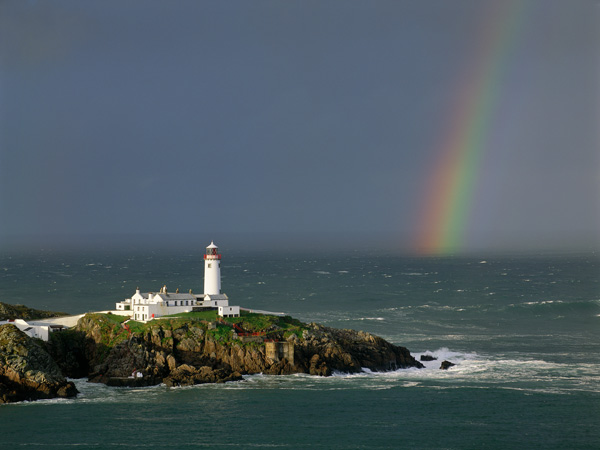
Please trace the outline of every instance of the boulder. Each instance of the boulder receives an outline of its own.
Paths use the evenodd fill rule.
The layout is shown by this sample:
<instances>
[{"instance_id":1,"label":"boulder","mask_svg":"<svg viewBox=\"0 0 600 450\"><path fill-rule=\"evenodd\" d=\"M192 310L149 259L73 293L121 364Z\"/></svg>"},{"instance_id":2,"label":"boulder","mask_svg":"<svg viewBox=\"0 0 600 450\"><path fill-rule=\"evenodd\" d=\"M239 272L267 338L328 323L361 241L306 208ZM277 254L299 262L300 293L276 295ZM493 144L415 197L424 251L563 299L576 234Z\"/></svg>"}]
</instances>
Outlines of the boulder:
<instances>
[{"instance_id":1,"label":"boulder","mask_svg":"<svg viewBox=\"0 0 600 450\"><path fill-rule=\"evenodd\" d=\"M302 339L295 344L295 363L298 368L307 373L326 376L335 371L340 372L353 373L360 372L364 367L373 371L386 371L412 367L422 368L424 366L414 358L406 348L394 345L377 336L361 331L335 329L312 323L308 325L309 329L304 331Z\"/></svg>"},{"instance_id":2,"label":"boulder","mask_svg":"<svg viewBox=\"0 0 600 450\"><path fill-rule=\"evenodd\" d=\"M168 387L179 386L183 386L208 383L221 383L242 380L242 375L227 368L214 369L208 366L203 366L198 369L192 366L183 364L171 371L168 377L164 378L163 381Z\"/></svg>"},{"instance_id":3,"label":"boulder","mask_svg":"<svg viewBox=\"0 0 600 450\"><path fill-rule=\"evenodd\" d=\"M432 356L434 355L427 354L425 354L420 356L420 361L432 361L437 360L437 357Z\"/></svg>"},{"instance_id":4,"label":"boulder","mask_svg":"<svg viewBox=\"0 0 600 450\"><path fill-rule=\"evenodd\" d=\"M28 400L45 399L60 397L74 397L78 392L73 383L66 381L57 364L38 340L31 338L11 324L0 325L0 403L4 403Z\"/></svg>"},{"instance_id":5,"label":"boulder","mask_svg":"<svg viewBox=\"0 0 600 450\"><path fill-rule=\"evenodd\" d=\"M449 361L445 360L441 363L440 369L442 370L446 370L451 367L457 365Z\"/></svg>"}]
</instances>

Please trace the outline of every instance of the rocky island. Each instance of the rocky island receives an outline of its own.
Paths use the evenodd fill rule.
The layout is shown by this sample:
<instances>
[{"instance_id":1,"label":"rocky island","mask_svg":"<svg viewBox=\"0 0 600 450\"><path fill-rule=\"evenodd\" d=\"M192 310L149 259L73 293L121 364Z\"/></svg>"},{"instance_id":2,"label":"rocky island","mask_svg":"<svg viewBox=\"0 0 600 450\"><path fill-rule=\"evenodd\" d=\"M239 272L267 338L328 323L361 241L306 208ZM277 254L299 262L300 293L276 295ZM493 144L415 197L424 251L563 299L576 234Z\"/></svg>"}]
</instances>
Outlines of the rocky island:
<instances>
[{"instance_id":1,"label":"rocky island","mask_svg":"<svg viewBox=\"0 0 600 450\"><path fill-rule=\"evenodd\" d=\"M335 372L355 373L365 368L375 371L395 370L399 368L422 367L410 354L406 348L393 345L378 337L361 331L333 329L313 323L305 324L288 316L281 317L249 313L233 318L219 318L214 311L182 314L178 317L164 318L146 323L127 321L121 316L106 314L89 314L80 319L75 329L54 334L49 343L49 350L67 377L88 377L93 381L116 385L151 385L163 382L169 386L238 380L245 374L263 373L280 375L298 373L327 376Z\"/></svg>"},{"instance_id":2,"label":"rocky island","mask_svg":"<svg viewBox=\"0 0 600 450\"><path fill-rule=\"evenodd\" d=\"M75 316L69 317L69 329L45 327L45 334L32 333L34 328L26 322L0 325L0 403L45 398L74 396L77 392L74 385L64 378L83 378L113 386L148 386L163 383L169 386L177 386L242 380L242 375L258 373L280 375L299 373L329 377L333 372L354 373L367 369L374 371L386 371L412 367L423 368L423 364L414 359L406 348L394 345L381 338L362 331L333 329L313 323L306 324L282 313L255 312L229 303L228 297L221 292L221 254L213 241L206 248L204 286L204 294L169 292L165 284L158 293L136 291L132 297L116 304L116 310L103 313L92 313L81 316L73 328ZM8 320L51 317L59 314L34 310L20 305L15 306L0 304L0 313ZM15 325L35 337L28 336Z\"/></svg>"},{"instance_id":3,"label":"rocky island","mask_svg":"<svg viewBox=\"0 0 600 450\"><path fill-rule=\"evenodd\" d=\"M288 316L280 317L246 312L239 317L222 318L214 311L186 313L142 323L114 314L88 314L81 318L74 328L52 333L48 342L30 338L10 324L0 326L0 403L43 398L74 396L77 392L74 386L64 378L83 378L113 386L145 386L163 383L174 386L242 380L242 375L259 373L280 375L298 373L327 376L335 372L356 373L366 368L376 372L423 366L403 347L394 345L377 336L361 331L335 329L312 323L306 324Z\"/></svg>"}]
</instances>

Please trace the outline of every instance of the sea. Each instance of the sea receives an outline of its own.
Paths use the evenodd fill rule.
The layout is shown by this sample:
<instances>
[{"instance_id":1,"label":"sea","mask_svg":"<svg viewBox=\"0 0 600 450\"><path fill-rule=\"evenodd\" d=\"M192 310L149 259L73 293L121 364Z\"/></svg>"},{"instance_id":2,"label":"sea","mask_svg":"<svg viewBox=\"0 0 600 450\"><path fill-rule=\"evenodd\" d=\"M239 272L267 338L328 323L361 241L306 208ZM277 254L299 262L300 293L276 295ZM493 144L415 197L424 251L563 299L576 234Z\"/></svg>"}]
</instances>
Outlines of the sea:
<instances>
[{"instance_id":1,"label":"sea","mask_svg":"<svg viewBox=\"0 0 600 450\"><path fill-rule=\"evenodd\" d=\"M239 382L172 388L162 385L144 388L116 388L73 379L80 393L76 398L0 405L0 448L138 448L161 449L209 448L360 449L600 449L600 254L485 255L456 257L408 257L369 252L254 252L222 248L222 287L233 305L285 313L306 322L315 322L332 327L364 330L408 348L417 359L425 354L437 357L422 369L404 369L388 372L336 373L333 377L249 375ZM109 309L139 288L154 292L166 283L169 290L203 292L203 249L117 251L113 250L42 250L0 253L0 301L71 313ZM438 369L444 359L456 364L448 370Z\"/></svg>"}]
</instances>

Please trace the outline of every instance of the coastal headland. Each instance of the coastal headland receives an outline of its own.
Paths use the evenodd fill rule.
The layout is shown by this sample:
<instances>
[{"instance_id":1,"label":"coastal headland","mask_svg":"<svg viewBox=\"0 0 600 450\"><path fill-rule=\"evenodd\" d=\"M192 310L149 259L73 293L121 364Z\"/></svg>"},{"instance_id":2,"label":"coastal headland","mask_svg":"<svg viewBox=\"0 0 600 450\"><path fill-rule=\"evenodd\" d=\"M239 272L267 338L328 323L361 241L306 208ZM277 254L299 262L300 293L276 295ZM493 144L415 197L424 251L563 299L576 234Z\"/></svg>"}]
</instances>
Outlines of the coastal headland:
<instances>
[{"instance_id":1,"label":"coastal headland","mask_svg":"<svg viewBox=\"0 0 600 450\"><path fill-rule=\"evenodd\" d=\"M313 323L307 324L288 316L281 317L245 312L239 317L220 318L215 310L180 314L175 317L165 317L144 323L130 320L121 315L92 313L84 315L73 328L52 333L48 342L30 338L10 324L0 326L0 403L49 397L18 390L19 383L32 387L27 378L39 373L51 373L53 382L57 383L54 391L45 386L46 395L66 397L76 395L77 391L66 378L83 378L113 386L147 386L163 383L169 386L177 386L243 380L242 375L258 373L280 375L299 373L328 376L335 372L354 373L367 369L374 371L385 371L422 366L405 347L394 345L377 336L361 331L336 329ZM34 354L15 351L15 341L29 343L36 348Z\"/></svg>"}]
</instances>

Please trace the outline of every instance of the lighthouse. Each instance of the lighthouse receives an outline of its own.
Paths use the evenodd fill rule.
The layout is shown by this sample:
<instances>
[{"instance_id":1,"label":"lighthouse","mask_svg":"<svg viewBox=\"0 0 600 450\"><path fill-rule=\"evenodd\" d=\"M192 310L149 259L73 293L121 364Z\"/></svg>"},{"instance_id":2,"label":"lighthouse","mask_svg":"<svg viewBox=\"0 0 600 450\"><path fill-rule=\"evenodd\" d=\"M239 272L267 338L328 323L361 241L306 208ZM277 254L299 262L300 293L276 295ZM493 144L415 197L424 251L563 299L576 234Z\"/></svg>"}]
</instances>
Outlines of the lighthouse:
<instances>
[{"instance_id":1,"label":"lighthouse","mask_svg":"<svg viewBox=\"0 0 600 450\"><path fill-rule=\"evenodd\" d=\"M213 242L208 246L206 248L206 252L204 256L205 263L204 286L204 295L221 295L221 286L220 267L221 255L218 251L218 247Z\"/></svg>"}]
</instances>

